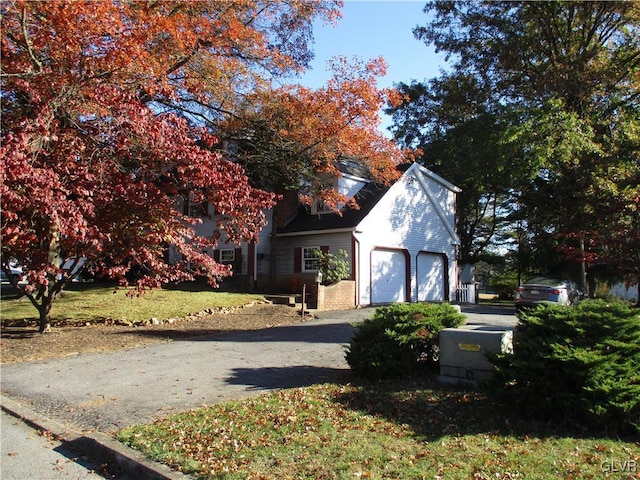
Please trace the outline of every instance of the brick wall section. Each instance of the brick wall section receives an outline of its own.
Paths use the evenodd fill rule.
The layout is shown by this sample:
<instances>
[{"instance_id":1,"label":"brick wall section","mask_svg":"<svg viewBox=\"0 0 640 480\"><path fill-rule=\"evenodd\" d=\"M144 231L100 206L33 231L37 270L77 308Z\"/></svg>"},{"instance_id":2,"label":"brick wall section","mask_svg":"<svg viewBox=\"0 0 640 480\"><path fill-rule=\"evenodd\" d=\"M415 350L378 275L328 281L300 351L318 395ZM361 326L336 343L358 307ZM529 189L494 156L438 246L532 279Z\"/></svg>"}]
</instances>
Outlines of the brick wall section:
<instances>
[{"instance_id":1,"label":"brick wall section","mask_svg":"<svg viewBox=\"0 0 640 480\"><path fill-rule=\"evenodd\" d=\"M355 281L351 280L344 280L328 286L320 286L318 293L317 309L321 311L335 310L350 309L355 308Z\"/></svg>"},{"instance_id":2,"label":"brick wall section","mask_svg":"<svg viewBox=\"0 0 640 480\"><path fill-rule=\"evenodd\" d=\"M300 204L298 199L298 195L297 191L286 191L282 194L283 198L279 201L274 209L274 215L273 220L275 223L277 228L283 227L285 225L298 213Z\"/></svg>"}]
</instances>

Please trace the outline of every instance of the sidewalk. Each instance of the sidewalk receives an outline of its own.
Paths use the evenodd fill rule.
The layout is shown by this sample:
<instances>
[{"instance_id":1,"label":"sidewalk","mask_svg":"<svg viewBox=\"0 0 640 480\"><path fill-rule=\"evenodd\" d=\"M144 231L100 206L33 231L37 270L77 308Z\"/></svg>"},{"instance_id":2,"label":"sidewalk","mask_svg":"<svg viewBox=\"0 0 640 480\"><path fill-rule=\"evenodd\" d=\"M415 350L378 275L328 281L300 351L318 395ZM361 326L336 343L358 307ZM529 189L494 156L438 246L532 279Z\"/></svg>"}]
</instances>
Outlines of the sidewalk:
<instances>
[{"instance_id":1,"label":"sidewalk","mask_svg":"<svg viewBox=\"0 0 640 480\"><path fill-rule=\"evenodd\" d=\"M0 394L0 404L2 408L1 441L1 452L2 458L0 476L3 480L66 480L75 478L89 480L107 478L114 480L137 480L141 479L162 480L183 480L191 478L173 470L166 466L149 460L139 453L114 440L112 437L96 432L79 433L70 426L43 416L24 406Z\"/></svg>"},{"instance_id":2,"label":"sidewalk","mask_svg":"<svg viewBox=\"0 0 640 480\"><path fill-rule=\"evenodd\" d=\"M2 480L44 479L51 480L87 479L91 480L105 478L98 473L101 466L81 456L79 452L72 451L61 441L41 435L20 420L0 411L0 455L2 466ZM124 480L125 477L115 477L119 480Z\"/></svg>"}]
</instances>

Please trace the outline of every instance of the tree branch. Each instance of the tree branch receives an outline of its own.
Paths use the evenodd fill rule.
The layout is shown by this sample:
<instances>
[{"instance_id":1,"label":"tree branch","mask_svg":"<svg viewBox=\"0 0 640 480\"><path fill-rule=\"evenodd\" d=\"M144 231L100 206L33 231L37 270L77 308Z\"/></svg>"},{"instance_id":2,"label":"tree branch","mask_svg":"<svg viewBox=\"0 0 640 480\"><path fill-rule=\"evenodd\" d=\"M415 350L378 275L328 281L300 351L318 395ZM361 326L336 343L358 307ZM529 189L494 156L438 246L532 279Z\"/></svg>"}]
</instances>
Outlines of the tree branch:
<instances>
[{"instance_id":1,"label":"tree branch","mask_svg":"<svg viewBox=\"0 0 640 480\"><path fill-rule=\"evenodd\" d=\"M21 21L22 31L27 49L29 55L33 62L37 66L37 70L32 74L39 74L43 72L43 68L42 64L36 57L34 53L31 41L27 29L27 8L23 8L23 12Z\"/></svg>"}]
</instances>

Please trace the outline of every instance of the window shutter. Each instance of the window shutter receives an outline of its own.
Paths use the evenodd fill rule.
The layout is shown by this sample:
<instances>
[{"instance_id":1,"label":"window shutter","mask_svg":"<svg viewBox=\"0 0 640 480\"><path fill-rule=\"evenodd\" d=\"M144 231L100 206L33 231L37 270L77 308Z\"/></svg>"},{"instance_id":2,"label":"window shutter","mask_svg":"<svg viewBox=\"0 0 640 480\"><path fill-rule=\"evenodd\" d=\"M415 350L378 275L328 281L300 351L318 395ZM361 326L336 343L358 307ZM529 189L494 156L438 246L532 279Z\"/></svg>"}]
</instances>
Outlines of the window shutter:
<instances>
[{"instance_id":1,"label":"window shutter","mask_svg":"<svg viewBox=\"0 0 640 480\"><path fill-rule=\"evenodd\" d=\"M220 250L214 250L213 253L213 257L215 262L220 263Z\"/></svg>"},{"instance_id":2,"label":"window shutter","mask_svg":"<svg viewBox=\"0 0 640 480\"><path fill-rule=\"evenodd\" d=\"M254 276L256 271L255 268L256 257L255 242L248 243L247 264L247 274L252 277Z\"/></svg>"},{"instance_id":3,"label":"window shutter","mask_svg":"<svg viewBox=\"0 0 640 480\"><path fill-rule=\"evenodd\" d=\"M300 273L302 269L302 248L300 247L295 247L294 250L294 257L293 261L294 269L294 273Z\"/></svg>"}]
</instances>

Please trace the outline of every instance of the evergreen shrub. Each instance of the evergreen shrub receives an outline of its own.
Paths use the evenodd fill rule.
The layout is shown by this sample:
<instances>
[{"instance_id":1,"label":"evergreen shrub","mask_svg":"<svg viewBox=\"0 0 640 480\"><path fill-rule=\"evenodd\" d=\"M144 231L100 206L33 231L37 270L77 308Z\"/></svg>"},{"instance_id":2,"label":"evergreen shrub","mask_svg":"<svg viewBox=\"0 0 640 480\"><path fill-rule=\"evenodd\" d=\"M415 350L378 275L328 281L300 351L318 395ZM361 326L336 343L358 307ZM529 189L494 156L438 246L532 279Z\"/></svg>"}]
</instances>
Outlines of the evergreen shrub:
<instances>
[{"instance_id":1,"label":"evergreen shrub","mask_svg":"<svg viewBox=\"0 0 640 480\"><path fill-rule=\"evenodd\" d=\"M413 304L394 304L376 309L372 318L358 324L346 353L346 360L356 375L371 380L408 376L426 367L437 365L439 357L438 350L438 334L441 329L460 326L466 318L449 304L437 304L415 303Z\"/></svg>"},{"instance_id":2,"label":"evergreen shrub","mask_svg":"<svg viewBox=\"0 0 640 480\"><path fill-rule=\"evenodd\" d=\"M323 252L319 249L314 249L313 253L318 260L318 270L322 273L323 277L322 283L325 285L330 285L350 277L350 265L348 261L348 254L344 249L340 249L337 255L329 252Z\"/></svg>"},{"instance_id":3,"label":"evergreen shrub","mask_svg":"<svg viewBox=\"0 0 640 480\"><path fill-rule=\"evenodd\" d=\"M585 300L575 307L543 306L521 315L514 337L514 353L489 355L496 369L496 374L488 386L490 391L518 409L522 414L557 423L568 422L574 425L608 431L610 433L640 433L640 311L622 302L607 302L600 300Z\"/></svg>"}]
</instances>

